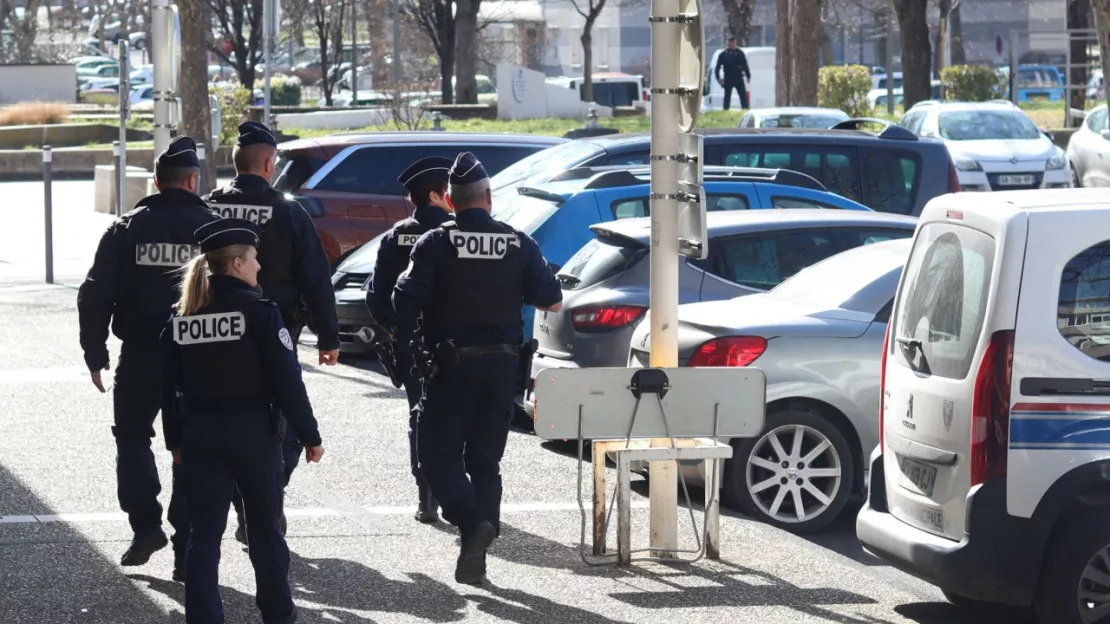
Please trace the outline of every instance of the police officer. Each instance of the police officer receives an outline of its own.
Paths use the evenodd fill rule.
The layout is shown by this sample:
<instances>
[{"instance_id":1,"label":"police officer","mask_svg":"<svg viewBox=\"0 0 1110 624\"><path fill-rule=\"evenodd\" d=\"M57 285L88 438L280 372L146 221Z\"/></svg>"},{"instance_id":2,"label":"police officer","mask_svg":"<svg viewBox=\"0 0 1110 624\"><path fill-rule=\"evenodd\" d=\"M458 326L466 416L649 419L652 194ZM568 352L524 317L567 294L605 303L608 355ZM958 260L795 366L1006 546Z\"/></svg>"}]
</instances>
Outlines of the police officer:
<instances>
[{"instance_id":1,"label":"police officer","mask_svg":"<svg viewBox=\"0 0 1110 624\"><path fill-rule=\"evenodd\" d=\"M744 76L751 82L751 74L746 57L743 51L737 47L736 36L730 35L727 40L727 48L718 55L718 59L714 72L716 79L724 87L724 96L723 107L725 111L730 109L731 94L734 89L739 93L742 109L749 109L748 93L745 87ZM721 76L722 67L725 75Z\"/></svg>"},{"instance_id":2,"label":"police officer","mask_svg":"<svg viewBox=\"0 0 1110 624\"><path fill-rule=\"evenodd\" d=\"M411 253L410 264L394 288L393 301L397 316L411 320L422 313L422 326L413 356L425 379L423 395L417 407L418 457L431 492L441 504L444 518L460 529L462 543L455 573L456 582L479 585L485 578L485 551L498 534L502 486L499 465L507 441L517 383L518 355L523 338L521 308L524 303L549 311L560 310L562 294L534 239L492 218L489 179L481 163L468 151L457 156L450 173L449 199L457 216L419 237Z\"/></svg>"},{"instance_id":3,"label":"police officer","mask_svg":"<svg viewBox=\"0 0 1110 624\"><path fill-rule=\"evenodd\" d=\"M161 340L166 372L162 404L166 443L182 476L191 531L185 570L185 611L188 624L224 622L218 579L221 542L230 503L237 485L242 495L250 536L249 555L255 571L257 604L266 624L294 622L297 618L288 579L289 552L281 530L283 461L275 408L279 408L306 448L306 462L319 461L323 454L319 432L304 386L293 340L275 302L265 299L257 286L259 230L251 221L223 218L195 230L202 253L188 265L175 314L165 325Z\"/></svg>"},{"instance_id":4,"label":"police officer","mask_svg":"<svg viewBox=\"0 0 1110 624\"><path fill-rule=\"evenodd\" d=\"M412 473L417 482L419 502L415 518L422 523L438 522L437 503L429 490L420 470L416 450L416 413L413 409L422 395L422 379L414 371L410 345L415 328L411 318L407 323L395 313L391 299L393 289L398 277L408 264L410 251L419 236L449 220L447 200L448 175L453 163L448 158L428 157L415 162L397 180L407 189L409 199L417 208L412 216L399 222L383 237L379 249L370 291L365 298L373 318L394 336L395 370L406 391L410 410L409 431L410 464Z\"/></svg>"},{"instance_id":5,"label":"police officer","mask_svg":"<svg viewBox=\"0 0 1110 624\"><path fill-rule=\"evenodd\" d=\"M80 343L96 389L106 392L100 373L111 368L106 344L109 328L122 342L113 391L114 423L112 430L117 450L116 465L119 505L128 515L134 538L120 561L123 566L144 565L153 553L168 544L161 525L162 508L157 498L162 488L151 447L154 420L160 410L161 359L158 346L160 332L178 297L179 270L199 252L194 231L217 218L196 194L199 184L199 164L194 140L183 135L170 143L154 162L154 183L160 192L140 200L134 209L114 221L101 238L92 266L78 292ZM175 560L181 562L189 533L175 472L168 518L174 529Z\"/></svg>"},{"instance_id":6,"label":"police officer","mask_svg":"<svg viewBox=\"0 0 1110 624\"><path fill-rule=\"evenodd\" d=\"M331 270L318 233L310 217L300 204L272 188L268 182L273 176L277 152L275 139L264 124L250 121L238 125L238 136L232 155L237 175L227 186L215 190L205 197L212 209L225 218L241 218L255 223L262 231L259 258L261 269L259 283L265 296L276 302L286 327L295 344L306 322L305 305L311 314L318 339L319 360L320 364L333 365L337 362L340 347L334 290L331 283ZM285 461L284 484L288 484L303 447L292 430L287 428L283 445ZM240 542L247 543L240 495L233 499L239 523L235 536Z\"/></svg>"}]
</instances>

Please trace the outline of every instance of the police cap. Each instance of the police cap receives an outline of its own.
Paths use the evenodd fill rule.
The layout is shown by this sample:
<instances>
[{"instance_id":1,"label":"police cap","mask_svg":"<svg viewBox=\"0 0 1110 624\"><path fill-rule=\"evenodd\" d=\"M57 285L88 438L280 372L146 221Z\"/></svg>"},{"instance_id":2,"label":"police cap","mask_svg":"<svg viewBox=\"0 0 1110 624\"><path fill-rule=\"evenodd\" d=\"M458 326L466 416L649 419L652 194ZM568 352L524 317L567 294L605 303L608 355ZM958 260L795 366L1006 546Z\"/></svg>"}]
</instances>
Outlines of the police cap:
<instances>
[{"instance_id":1,"label":"police cap","mask_svg":"<svg viewBox=\"0 0 1110 624\"><path fill-rule=\"evenodd\" d=\"M277 147L277 143L267 127L259 122L251 121L242 122L238 127L238 136L236 145L242 147L262 143Z\"/></svg>"},{"instance_id":2,"label":"police cap","mask_svg":"<svg viewBox=\"0 0 1110 624\"><path fill-rule=\"evenodd\" d=\"M728 42L736 42L737 39L735 35L729 35L727 39Z\"/></svg>"},{"instance_id":3,"label":"police cap","mask_svg":"<svg viewBox=\"0 0 1110 624\"><path fill-rule=\"evenodd\" d=\"M199 167L199 162L196 149L196 144L192 138L188 136L182 135L173 140L158 157L157 164L162 167Z\"/></svg>"},{"instance_id":4,"label":"police cap","mask_svg":"<svg viewBox=\"0 0 1110 624\"><path fill-rule=\"evenodd\" d=\"M260 238L260 229L252 222L244 219L226 218L210 222L197 229L194 234L204 253L232 245L248 245L258 247Z\"/></svg>"},{"instance_id":5,"label":"police cap","mask_svg":"<svg viewBox=\"0 0 1110 624\"><path fill-rule=\"evenodd\" d=\"M458 155L452 167L449 180L452 185L465 185L478 182L489 177L483 166L471 152L463 152Z\"/></svg>"},{"instance_id":6,"label":"police cap","mask_svg":"<svg viewBox=\"0 0 1110 624\"><path fill-rule=\"evenodd\" d=\"M420 188L446 183L453 164L450 160L440 157L426 157L415 162L399 176L398 182L410 192Z\"/></svg>"}]
</instances>

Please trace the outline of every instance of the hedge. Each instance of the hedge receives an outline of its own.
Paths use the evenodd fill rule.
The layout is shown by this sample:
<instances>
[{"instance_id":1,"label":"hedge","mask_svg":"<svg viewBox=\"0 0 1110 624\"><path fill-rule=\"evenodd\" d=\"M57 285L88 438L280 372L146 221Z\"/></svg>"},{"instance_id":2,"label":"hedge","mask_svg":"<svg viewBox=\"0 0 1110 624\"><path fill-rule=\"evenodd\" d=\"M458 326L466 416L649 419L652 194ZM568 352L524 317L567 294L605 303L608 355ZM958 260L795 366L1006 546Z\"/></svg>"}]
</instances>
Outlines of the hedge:
<instances>
[{"instance_id":1,"label":"hedge","mask_svg":"<svg viewBox=\"0 0 1110 624\"><path fill-rule=\"evenodd\" d=\"M1006 89L1005 77L1000 71L985 65L954 65L941 70L941 80L945 90L945 99L952 101L980 102L1004 97Z\"/></svg>"},{"instance_id":2,"label":"hedge","mask_svg":"<svg viewBox=\"0 0 1110 624\"><path fill-rule=\"evenodd\" d=\"M871 108L868 97L872 84L871 74L866 67L859 65L848 65L844 66L828 66L819 68L818 99L819 106L840 109L847 113L850 117L863 117L871 114Z\"/></svg>"}]
</instances>

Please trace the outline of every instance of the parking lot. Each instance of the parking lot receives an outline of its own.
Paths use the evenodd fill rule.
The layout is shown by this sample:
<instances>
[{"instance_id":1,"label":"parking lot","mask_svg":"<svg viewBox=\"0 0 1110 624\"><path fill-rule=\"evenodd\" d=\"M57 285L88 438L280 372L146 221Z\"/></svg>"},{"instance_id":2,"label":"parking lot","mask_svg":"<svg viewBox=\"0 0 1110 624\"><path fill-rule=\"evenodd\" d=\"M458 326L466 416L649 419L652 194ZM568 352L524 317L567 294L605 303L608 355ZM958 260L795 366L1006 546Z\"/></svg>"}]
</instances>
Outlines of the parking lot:
<instances>
[{"instance_id":1,"label":"parking lot","mask_svg":"<svg viewBox=\"0 0 1110 624\"><path fill-rule=\"evenodd\" d=\"M504 462L506 531L491 551L488 587L458 586L452 578L458 536L447 525L425 526L412 521L416 493L409 477L404 400L370 360L350 358L325 371L316 365L311 335L301 347L306 383L319 419L327 453L322 464L298 468L287 494L293 590L304 622L756 622L951 623L992 621L948 604L938 589L895 570L862 552L854 533L855 498L832 530L810 538L798 537L726 510L721 521L722 560L685 566L637 565L625 570L587 567L577 556L580 514L575 495L577 469L573 445L543 442L525 431L512 433ZM77 341L76 290L109 217L91 211L92 182L54 183L55 286L44 285L42 187L34 182L2 184L6 228L0 232L0 474L0 622L183 622L184 587L170 581L173 554L166 548L140 569L117 566L131 532L116 502L110 394L100 395L89 383ZM258 622L250 560L227 532L220 577L229 622ZM634 477L633 547L647 545L647 487ZM161 451L162 503L169 504L169 454ZM689 523L679 514L682 545L692 546ZM1002 614L996 622L1020 622L1020 614ZM119 342L110 342L114 363Z\"/></svg>"}]
</instances>

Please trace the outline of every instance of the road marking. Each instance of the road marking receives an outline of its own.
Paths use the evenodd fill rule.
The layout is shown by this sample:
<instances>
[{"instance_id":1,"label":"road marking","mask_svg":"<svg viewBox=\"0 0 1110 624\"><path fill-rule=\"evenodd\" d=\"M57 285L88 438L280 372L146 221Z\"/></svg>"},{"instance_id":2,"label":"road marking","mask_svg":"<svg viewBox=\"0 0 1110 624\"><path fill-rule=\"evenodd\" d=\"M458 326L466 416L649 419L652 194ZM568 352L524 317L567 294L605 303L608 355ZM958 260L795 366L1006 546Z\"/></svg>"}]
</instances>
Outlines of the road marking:
<instances>
[{"instance_id":1,"label":"road marking","mask_svg":"<svg viewBox=\"0 0 1110 624\"><path fill-rule=\"evenodd\" d=\"M88 513L66 513L19 515L0 515L0 525L9 524L50 524L54 523L75 524L110 522L127 522L127 514L120 512L90 512ZM410 515L416 511L416 506L373 506L359 508L354 512L343 512L328 508L316 508L286 509L286 517L293 518L379 516ZM503 514L578 511L578 503L556 503L532 502L530 503L503 503L501 510ZM647 509L651 504L646 500L636 500L631 502L632 509ZM229 511L229 521L235 522L234 513Z\"/></svg>"}]
</instances>

